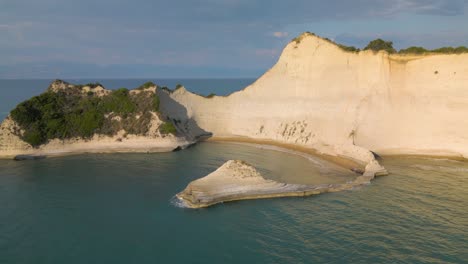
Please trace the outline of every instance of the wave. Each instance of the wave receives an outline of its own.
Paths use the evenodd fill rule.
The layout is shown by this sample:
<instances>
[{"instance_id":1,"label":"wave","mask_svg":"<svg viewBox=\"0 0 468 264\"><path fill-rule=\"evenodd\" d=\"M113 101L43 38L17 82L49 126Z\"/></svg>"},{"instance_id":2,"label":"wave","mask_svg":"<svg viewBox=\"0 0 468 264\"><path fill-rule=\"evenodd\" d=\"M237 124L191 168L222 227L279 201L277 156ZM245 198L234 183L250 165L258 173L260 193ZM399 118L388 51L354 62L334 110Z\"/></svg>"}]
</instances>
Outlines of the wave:
<instances>
[{"instance_id":1,"label":"wave","mask_svg":"<svg viewBox=\"0 0 468 264\"><path fill-rule=\"evenodd\" d=\"M170 199L170 203L174 206L180 208L189 208L189 206L181 199L180 199L175 195Z\"/></svg>"}]
</instances>

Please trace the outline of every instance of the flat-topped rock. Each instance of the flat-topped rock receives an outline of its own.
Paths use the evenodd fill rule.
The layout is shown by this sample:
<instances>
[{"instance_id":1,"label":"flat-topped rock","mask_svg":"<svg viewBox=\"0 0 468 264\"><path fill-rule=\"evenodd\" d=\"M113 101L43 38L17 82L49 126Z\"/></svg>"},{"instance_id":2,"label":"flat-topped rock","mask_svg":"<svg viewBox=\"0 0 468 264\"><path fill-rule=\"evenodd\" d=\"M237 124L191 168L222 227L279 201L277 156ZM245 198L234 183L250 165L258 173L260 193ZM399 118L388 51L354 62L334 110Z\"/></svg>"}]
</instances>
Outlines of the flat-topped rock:
<instances>
[{"instance_id":1,"label":"flat-topped rock","mask_svg":"<svg viewBox=\"0 0 468 264\"><path fill-rule=\"evenodd\" d=\"M374 177L373 173L359 176L346 183L340 184L328 184L314 185L292 184L282 183L264 178L254 167L242 161L236 160L229 160L214 172L200 179L191 182L183 191L175 196L183 202L186 207L191 208L198 208L207 207L219 203L240 200L282 197L303 196L308 196L328 192L336 192L350 189L360 185L369 184Z\"/></svg>"}]
</instances>

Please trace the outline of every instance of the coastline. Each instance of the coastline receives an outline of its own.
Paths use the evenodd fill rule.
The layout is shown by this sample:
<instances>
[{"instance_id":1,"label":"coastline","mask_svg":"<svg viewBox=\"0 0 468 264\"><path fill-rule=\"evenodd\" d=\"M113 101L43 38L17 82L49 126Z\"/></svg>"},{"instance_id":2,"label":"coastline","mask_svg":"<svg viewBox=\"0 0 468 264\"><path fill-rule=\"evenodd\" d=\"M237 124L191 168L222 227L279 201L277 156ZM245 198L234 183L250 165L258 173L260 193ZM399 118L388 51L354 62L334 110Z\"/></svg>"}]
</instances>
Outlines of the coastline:
<instances>
[{"instance_id":1,"label":"coastline","mask_svg":"<svg viewBox=\"0 0 468 264\"><path fill-rule=\"evenodd\" d=\"M407 149L403 149L405 153L401 155L402 149L391 149L387 150L383 150L379 151L379 155L383 157L403 157L426 158L443 159L447 159L461 161L468 161L468 156L458 152L446 150L425 150Z\"/></svg>"},{"instance_id":2,"label":"coastline","mask_svg":"<svg viewBox=\"0 0 468 264\"><path fill-rule=\"evenodd\" d=\"M283 143L271 140L267 140L257 139L245 137L212 137L204 140L210 142L229 142L245 144L261 146L273 147L277 147L279 151L288 152L297 155L306 155L306 157L309 155L313 157L317 157L347 169L352 170L358 169L364 171L366 164L358 162L347 157L337 155L335 156L328 154L323 153L316 149L297 145L293 144Z\"/></svg>"},{"instance_id":3,"label":"coastline","mask_svg":"<svg viewBox=\"0 0 468 264\"><path fill-rule=\"evenodd\" d=\"M262 147L263 146L270 149L287 152L292 154L318 157L347 169L353 169L355 168L364 169L366 164L361 163L344 156L335 156L323 153L316 149L292 144L283 143L271 140L266 140L243 137L212 137L204 141L213 142L229 142ZM402 154L400 150L396 149L390 150L382 150L378 151L378 156L383 159L387 157L392 158L394 157L399 158L421 158L442 159L446 159L460 161L468 161L468 157L465 157L463 154L451 151L437 150L404 150L409 154ZM435 153L437 154L430 154Z\"/></svg>"},{"instance_id":4,"label":"coastline","mask_svg":"<svg viewBox=\"0 0 468 264\"><path fill-rule=\"evenodd\" d=\"M79 139L65 140L67 141L54 140L47 144L37 149L31 147L27 149L16 149L0 151L0 159L13 159L18 156L33 157L55 157L91 153L146 153L169 152L185 148L195 143L173 137L161 138L151 138L140 136L129 137L128 139L123 139L116 137L100 137L96 136L89 140Z\"/></svg>"}]
</instances>

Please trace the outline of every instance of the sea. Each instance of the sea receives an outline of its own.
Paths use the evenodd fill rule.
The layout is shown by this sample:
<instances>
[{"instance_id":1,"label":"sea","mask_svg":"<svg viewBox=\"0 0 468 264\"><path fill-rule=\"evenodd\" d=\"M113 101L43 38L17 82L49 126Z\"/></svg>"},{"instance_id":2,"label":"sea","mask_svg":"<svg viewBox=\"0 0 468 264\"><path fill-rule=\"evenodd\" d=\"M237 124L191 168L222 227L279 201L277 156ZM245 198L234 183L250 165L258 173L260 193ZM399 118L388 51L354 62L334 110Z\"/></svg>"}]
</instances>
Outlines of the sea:
<instances>
[{"instance_id":1,"label":"sea","mask_svg":"<svg viewBox=\"0 0 468 264\"><path fill-rule=\"evenodd\" d=\"M230 159L242 159L258 168L265 177L288 183L332 183L348 181L353 176L324 169L319 158L311 160L293 153L247 144L204 142L182 151L168 153L140 154L85 154L26 161L0 160L0 264L57 263L330 263L468 263L468 162L445 159L401 157L382 157L381 162L391 174L376 179L369 185L346 191L302 198L283 198L239 201L220 204L209 208L193 210L181 207L173 195L183 190L191 181L206 175ZM0 104L1 120L18 103L45 90L52 80L0 80ZM180 82L189 90L202 94L216 93L223 96L252 84L253 79L153 79L155 83L172 88ZM135 87L149 80L65 80L74 83L101 82L106 88Z\"/></svg>"}]
</instances>

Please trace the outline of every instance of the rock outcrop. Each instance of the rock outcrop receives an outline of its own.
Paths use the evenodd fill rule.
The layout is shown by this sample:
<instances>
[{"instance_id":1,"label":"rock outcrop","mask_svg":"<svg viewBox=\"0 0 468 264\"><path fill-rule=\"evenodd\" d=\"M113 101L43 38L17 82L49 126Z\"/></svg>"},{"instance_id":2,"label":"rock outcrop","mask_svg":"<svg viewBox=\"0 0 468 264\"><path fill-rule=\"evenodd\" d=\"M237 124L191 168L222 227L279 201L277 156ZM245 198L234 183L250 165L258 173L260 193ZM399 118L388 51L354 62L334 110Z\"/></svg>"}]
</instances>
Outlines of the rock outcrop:
<instances>
[{"instance_id":1,"label":"rock outcrop","mask_svg":"<svg viewBox=\"0 0 468 264\"><path fill-rule=\"evenodd\" d=\"M266 179L252 166L242 161L230 160L212 173L200 179L191 182L183 191L176 195L185 207L192 208L198 208L207 207L218 203L241 200L282 197L290 197L309 196L329 192L336 192L350 189L367 184L374 178L374 174L370 173L358 176L354 179L346 183L336 184L307 185L282 183Z\"/></svg>"}]
</instances>

